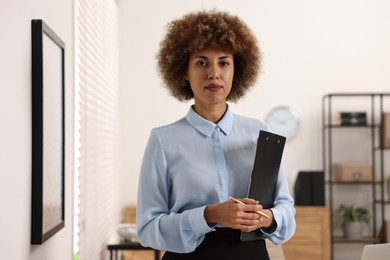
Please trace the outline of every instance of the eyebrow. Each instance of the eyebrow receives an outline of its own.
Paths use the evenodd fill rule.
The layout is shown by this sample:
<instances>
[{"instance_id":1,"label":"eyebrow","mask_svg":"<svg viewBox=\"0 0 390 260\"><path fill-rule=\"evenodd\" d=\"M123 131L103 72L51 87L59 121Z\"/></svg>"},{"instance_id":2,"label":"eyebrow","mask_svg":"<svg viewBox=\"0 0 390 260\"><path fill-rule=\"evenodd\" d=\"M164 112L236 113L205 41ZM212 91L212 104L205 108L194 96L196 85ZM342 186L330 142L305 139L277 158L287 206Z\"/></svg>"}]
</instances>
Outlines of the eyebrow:
<instances>
[{"instance_id":1,"label":"eyebrow","mask_svg":"<svg viewBox=\"0 0 390 260\"><path fill-rule=\"evenodd\" d=\"M227 55L226 56L222 56L218 58L219 60L228 58L231 59L232 59L232 57ZM194 57L196 58L205 59L210 59L206 56L199 55L199 56Z\"/></svg>"}]
</instances>

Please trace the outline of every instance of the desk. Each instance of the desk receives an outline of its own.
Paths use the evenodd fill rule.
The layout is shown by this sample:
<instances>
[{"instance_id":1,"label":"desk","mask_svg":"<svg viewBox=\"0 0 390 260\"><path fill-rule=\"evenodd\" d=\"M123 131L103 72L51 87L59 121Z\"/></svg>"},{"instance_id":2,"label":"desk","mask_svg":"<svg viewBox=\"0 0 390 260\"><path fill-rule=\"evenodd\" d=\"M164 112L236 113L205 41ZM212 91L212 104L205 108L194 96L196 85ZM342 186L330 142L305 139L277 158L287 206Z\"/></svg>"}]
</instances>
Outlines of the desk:
<instances>
[{"instance_id":1,"label":"desk","mask_svg":"<svg viewBox=\"0 0 390 260\"><path fill-rule=\"evenodd\" d=\"M321 206L296 206L296 231L294 235L287 243L283 244L283 248L286 259L291 260L299 259L300 260L329 260L331 251L330 248L330 215L329 208Z\"/></svg>"},{"instance_id":2,"label":"desk","mask_svg":"<svg viewBox=\"0 0 390 260\"><path fill-rule=\"evenodd\" d=\"M118 260L118 251L129 250L153 250L154 252L155 260L159 260L160 258L160 251L152 248L144 247L139 243L137 242L133 242L121 241L117 243L111 243L107 245L107 248L110 252L110 260Z\"/></svg>"}]
</instances>

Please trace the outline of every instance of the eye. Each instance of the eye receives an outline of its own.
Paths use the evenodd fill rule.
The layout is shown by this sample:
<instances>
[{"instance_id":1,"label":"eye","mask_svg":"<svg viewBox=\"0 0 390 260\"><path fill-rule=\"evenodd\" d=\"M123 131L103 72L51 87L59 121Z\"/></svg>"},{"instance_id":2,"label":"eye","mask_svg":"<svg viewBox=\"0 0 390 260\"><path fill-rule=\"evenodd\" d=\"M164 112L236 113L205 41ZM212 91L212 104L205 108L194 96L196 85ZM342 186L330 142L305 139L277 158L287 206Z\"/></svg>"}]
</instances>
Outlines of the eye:
<instances>
[{"instance_id":1,"label":"eye","mask_svg":"<svg viewBox=\"0 0 390 260\"><path fill-rule=\"evenodd\" d=\"M206 66L207 64L207 62L205 61L197 61L196 64L200 66Z\"/></svg>"},{"instance_id":2,"label":"eye","mask_svg":"<svg viewBox=\"0 0 390 260\"><path fill-rule=\"evenodd\" d=\"M230 65L230 62L228 61L221 61L220 64L222 66L226 66Z\"/></svg>"}]
</instances>

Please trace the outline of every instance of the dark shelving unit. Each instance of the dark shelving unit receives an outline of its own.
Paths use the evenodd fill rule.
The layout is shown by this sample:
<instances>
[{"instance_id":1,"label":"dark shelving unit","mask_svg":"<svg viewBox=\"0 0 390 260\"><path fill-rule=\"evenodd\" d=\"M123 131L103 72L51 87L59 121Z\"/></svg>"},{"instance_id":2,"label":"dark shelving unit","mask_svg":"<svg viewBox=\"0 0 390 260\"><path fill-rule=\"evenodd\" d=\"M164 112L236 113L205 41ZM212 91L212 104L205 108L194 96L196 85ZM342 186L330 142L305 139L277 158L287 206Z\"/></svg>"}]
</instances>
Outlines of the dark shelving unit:
<instances>
[{"instance_id":1,"label":"dark shelving unit","mask_svg":"<svg viewBox=\"0 0 390 260\"><path fill-rule=\"evenodd\" d=\"M322 113L322 123L323 167L325 175L326 195L327 204L330 208L331 220L331 255L334 260L334 243L355 243L372 244L381 242L380 229L385 219L385 207L390 205L390 201L386 200L384 194L385 160L390 160L390 148L381 148L380 141L381 118L382 112L390 112L384 110L386 101L386 108L390 107L390 93L334 93L323 96ZM371 194L367 196L372 198L370 212L371 212L370 235L357 239L348 239L334 234L335 225L336 221L334 213L339 204L335 204L335 187L345 187L343 186L357 190L362 187L367 186L366 192ZM367 135L369 146L367 162L371 163L372 171L372 181L358 182L351 181L347 182L341 181L336 181L334 177L333 164L340 158L335 158L334 151L335 139L340 133L340 129L344 129L352 134L359 131L363 131L362 135ZM366 101L367 125L351 126L340 125L335 122L335 118L340 109L337 103L343 102L343 106L349 102L354 103L357 99ZM358 104L358 109L361 109Z\"/></svg>"}]
</instances>

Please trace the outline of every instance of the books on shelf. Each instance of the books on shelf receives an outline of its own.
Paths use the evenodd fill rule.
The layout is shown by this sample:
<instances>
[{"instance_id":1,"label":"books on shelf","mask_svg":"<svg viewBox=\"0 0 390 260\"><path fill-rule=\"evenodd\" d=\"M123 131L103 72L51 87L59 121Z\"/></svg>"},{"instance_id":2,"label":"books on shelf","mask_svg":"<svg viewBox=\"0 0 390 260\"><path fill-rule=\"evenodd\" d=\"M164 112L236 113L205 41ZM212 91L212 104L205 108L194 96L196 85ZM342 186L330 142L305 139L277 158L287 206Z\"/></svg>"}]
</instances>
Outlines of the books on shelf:
<instances>
[{"instance_id":1,"label":"books on shelf","mask_svg":"<svg viewBox=\"0 0 390 260\"><path fill-rule=\"evenodd\" d=\"M366 112L339 112L337 115L337 123L342 126L366 126L367 124L367 117Z\"/></svg>"}]
</instances>

